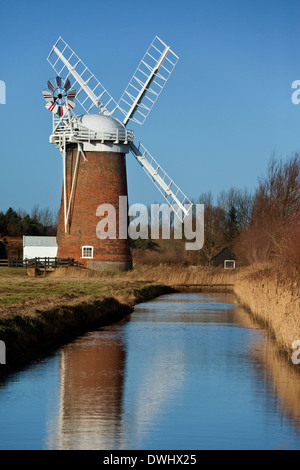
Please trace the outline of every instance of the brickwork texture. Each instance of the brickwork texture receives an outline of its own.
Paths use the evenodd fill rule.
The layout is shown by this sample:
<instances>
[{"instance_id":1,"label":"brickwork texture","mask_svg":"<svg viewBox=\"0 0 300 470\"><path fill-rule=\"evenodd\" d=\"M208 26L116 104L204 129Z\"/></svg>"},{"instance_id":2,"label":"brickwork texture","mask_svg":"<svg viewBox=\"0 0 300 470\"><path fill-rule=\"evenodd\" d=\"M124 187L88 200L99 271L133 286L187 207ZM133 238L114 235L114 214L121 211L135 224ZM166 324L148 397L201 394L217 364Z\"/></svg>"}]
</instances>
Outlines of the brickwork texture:
<instances>
[{"instance_id":1,"label":"brickwork texture","mask_svg":"<svg viewBox=\"0 0 300 470\"><path fill-rule=\"evenodd\" d=\"M119 196L127 196L127 181L125 155L121 153L109 152L89 151L85 153L87 162L80 156L73 194L66 234L64 224L64 204L63 199L64 189L62 194L57 237L58 249L58 257L71 257L81 262L87 267L89 259L82 259L82 246L93 246L93 261L115 263L131 263L131 256L129 239L119 239ZM106 212L102 218L96 215L97 207L102 204L111 204L116 209L116 239L99 239L96 232L97 225L101 219L108 217ZM66 166L67 200L69 200L73 176L75 168L77 153L77 146L67 148Z\"/></svg>"}]
</instances>

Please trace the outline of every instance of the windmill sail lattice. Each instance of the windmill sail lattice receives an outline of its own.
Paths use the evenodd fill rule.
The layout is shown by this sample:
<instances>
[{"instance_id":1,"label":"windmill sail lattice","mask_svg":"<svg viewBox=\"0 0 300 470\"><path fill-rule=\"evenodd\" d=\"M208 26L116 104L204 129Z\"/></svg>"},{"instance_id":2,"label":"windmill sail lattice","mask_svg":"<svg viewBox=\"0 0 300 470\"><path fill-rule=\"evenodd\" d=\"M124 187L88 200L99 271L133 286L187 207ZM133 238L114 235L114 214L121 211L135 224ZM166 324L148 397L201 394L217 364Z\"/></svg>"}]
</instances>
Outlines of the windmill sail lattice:
<instances>
[{"instance_id":1,"label":"windmill sail lattice","mask_svg":"<svg viewBox=\"0 0 300 470\"><path fill-rule=\"evenodd\" d=\"M125 126L130 120L142 125L145 121L159 96L171 75L179 58L167 45L156 36L137 68L133 76L119 101L118 105L125 117L123 121Z\"/></svg>"},{"instance_id":2,"label":"windmill sail lattice","mask_svg":"<svg viewBox=\"0 0 300 470\"><path fill-rule=\"evenodd\" d=\"M176 215L183 220L189 213L192 203L189 199L161 167L151 154L146 149L139 141L131 143L130 149L133 154L148 176L154 183Z\"/></svg>"},{"instance_id":3,"label":"windmill sail lattice","mask_svg":"<svg viewBox=\"0 0 300 470\"><path fill-rule=\"evenodd\" d=\"M69 80L72 76L72 87L76 87L78 90L76 98L78 102L87 113L94 112L99 112L103 114L111 115L117 107L117 104L108 92L85 64L81 60L63 39L60 37L52 49L47 60L55 71L60 76L66 73Z\"/></svg>"}]
</instances>

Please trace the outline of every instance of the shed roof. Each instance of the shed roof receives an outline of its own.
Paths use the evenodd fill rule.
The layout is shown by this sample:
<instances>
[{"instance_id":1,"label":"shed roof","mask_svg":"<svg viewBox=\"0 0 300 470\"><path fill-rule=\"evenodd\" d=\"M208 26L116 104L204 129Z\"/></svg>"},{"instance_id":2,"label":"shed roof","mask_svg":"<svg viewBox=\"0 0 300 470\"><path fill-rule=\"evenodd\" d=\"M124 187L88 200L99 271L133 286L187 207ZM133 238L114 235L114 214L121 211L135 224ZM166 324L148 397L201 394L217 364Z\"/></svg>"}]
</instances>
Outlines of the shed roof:
<instances>
[{"instance_id":1,"label":"shed roof","mask_svg":"<svg viewBox=\"0 0 300 470\"><path fill-rule=\"evenodd\" d=\"M53 247L57 247L57 244L56 237L46 236L23 236L23 246L32 246Z\"/></svg>"}]
</instances>

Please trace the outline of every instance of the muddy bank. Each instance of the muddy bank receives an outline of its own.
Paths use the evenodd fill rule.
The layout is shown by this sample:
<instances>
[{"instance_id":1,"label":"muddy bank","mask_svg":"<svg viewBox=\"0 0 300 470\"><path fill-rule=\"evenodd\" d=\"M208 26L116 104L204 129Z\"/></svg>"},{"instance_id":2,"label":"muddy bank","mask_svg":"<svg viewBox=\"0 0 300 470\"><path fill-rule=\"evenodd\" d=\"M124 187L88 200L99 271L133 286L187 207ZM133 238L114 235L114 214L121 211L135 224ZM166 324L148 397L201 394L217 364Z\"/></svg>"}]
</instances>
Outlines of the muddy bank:
<instances>
[{"instance_id":1,"label":"muddy bank","mask_svg":"<svg viewBox=\"0 0 300 470\"><path fill-rule=\"evenodd\" d=\"M145 285L129 290L125 293L116 292L115 296L100 299L89 297L81 301L60 304L51 308L36 308L28 312L0 317L0 339L6 343L6 365L0 365L0 375L4 375L24 365L33 360L50 353L58 347L91 330L114 323L123 319L133 311L135 304L147 301L164 294L175 292L171 287L160 285Z\"/></svg>"}]
</instances>

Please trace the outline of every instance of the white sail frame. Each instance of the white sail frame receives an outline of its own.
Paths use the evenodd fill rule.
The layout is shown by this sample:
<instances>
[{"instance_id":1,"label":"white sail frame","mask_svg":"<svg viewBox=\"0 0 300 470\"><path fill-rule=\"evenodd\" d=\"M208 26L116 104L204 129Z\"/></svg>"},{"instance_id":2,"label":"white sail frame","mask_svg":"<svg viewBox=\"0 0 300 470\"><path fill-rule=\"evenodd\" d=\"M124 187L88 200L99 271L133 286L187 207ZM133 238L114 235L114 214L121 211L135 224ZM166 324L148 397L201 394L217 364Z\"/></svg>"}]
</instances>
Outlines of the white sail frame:
<instances>
[{"instance_id":1,"label":"white sail frame","mask_svg":"<svg viewBox=\"0 0 300 470\"><path fill-rule=\"evenodd\" d=\"M179 57L156 35L142 59L119 101L118 106L124 116L123 123L125 126L130 120L141 125L144 123L162 91L173 71L179 59Z\"/></svg>"}]
</instances>

